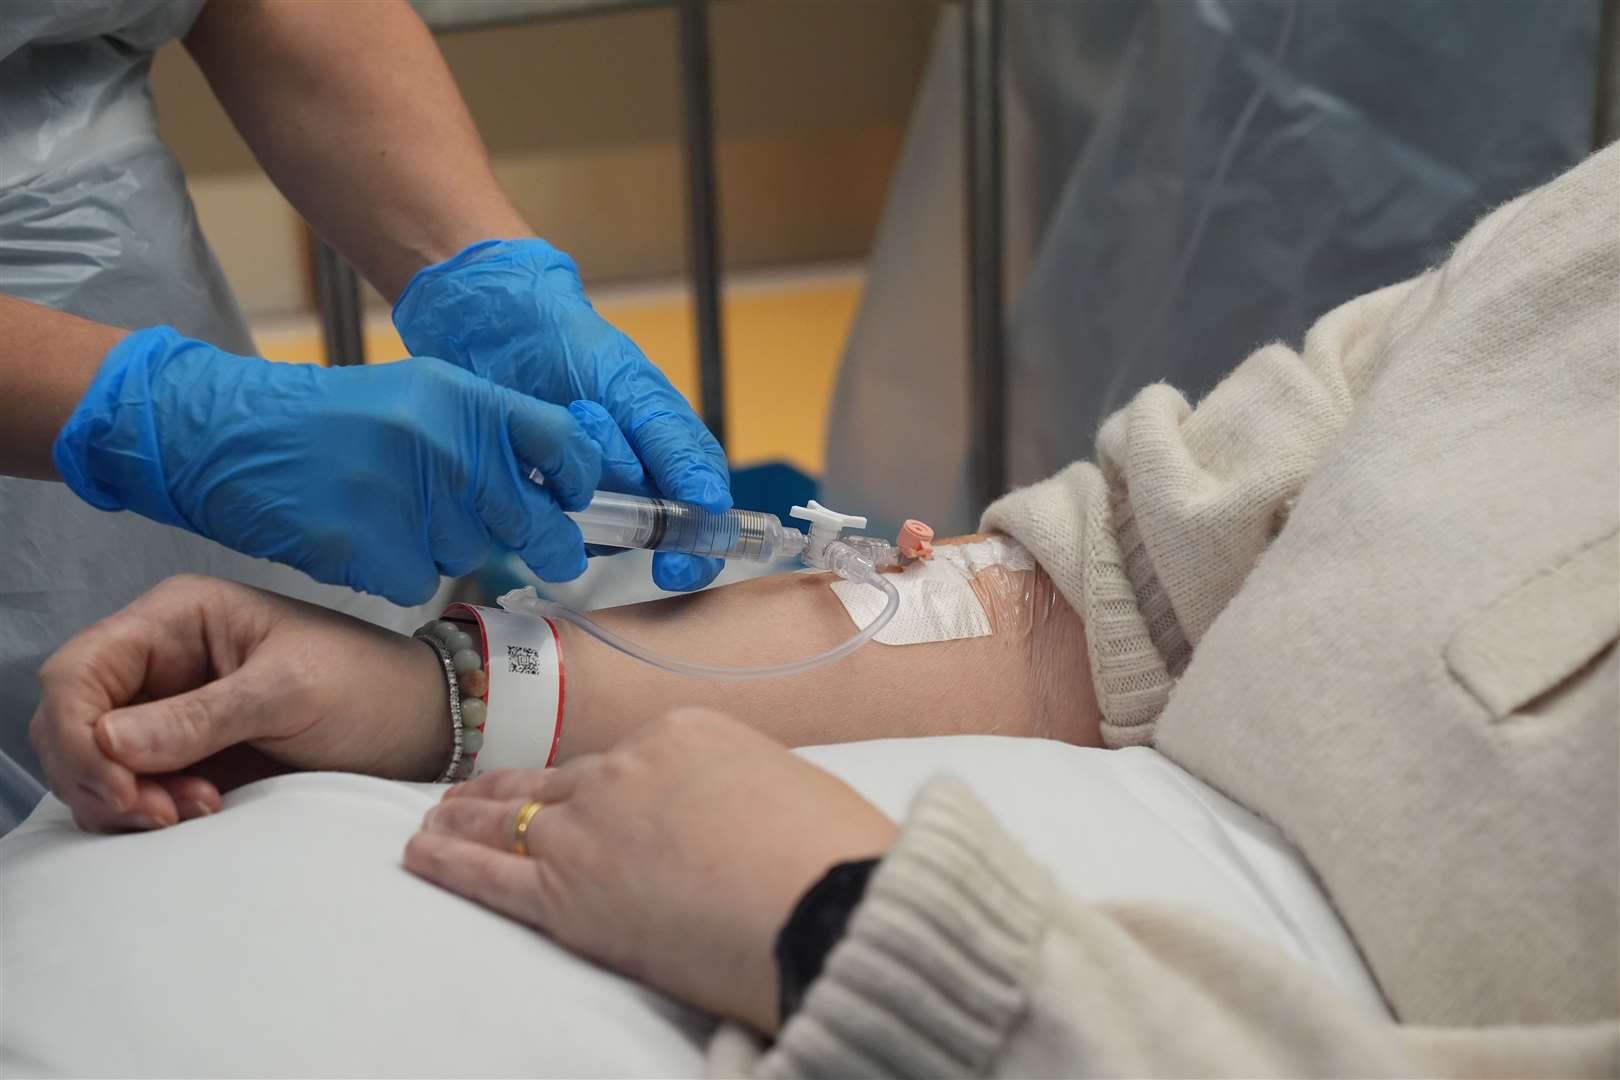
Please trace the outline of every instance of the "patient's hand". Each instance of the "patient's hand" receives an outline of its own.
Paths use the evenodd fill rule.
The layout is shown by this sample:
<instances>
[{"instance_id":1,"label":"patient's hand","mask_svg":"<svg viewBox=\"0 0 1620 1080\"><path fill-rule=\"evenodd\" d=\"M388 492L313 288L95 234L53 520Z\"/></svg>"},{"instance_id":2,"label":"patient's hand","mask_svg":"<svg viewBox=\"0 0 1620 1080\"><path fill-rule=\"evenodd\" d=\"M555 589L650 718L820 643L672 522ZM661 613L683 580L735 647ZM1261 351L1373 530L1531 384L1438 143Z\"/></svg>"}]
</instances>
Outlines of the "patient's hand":
<instances>
[{"instance_id":1,"label":"patient's hand","mask_svg":"<svg viewBox=\"0 0 1620 1080\"><path fill-rule=\"evenodd\" d=\"M569 948L716 1014L736 1018L767 1032L777 1027L777 982L773 954L774 938L800 896L833 864L886 852L897 831L893 823L839 780L751 728L709 710L685 709L643 727L612 751L584 756L557 769L492 772L450 790L406 848L405 866L426 879L544 931ZM528 857L513 852L516 813L531 799L545 804L527 828Z\"/></svg>"},{"instance_id":2,"label":"patient's hand","mask_svg":"<svg viewBox=\"0 0 1620 1080\"><path fill-rule=\"evenodd\" d=\"M60 648L40 670L42 697L30 728L54 793L71 807L80 826L96 830L162 827L221 808L221 788L288 767L340 769L430 780L449 755L450 731L441 661L424 645L338 613L226 581L184 575L164 582L121 611L89 627Z\"/></svg>"}]
</instances>

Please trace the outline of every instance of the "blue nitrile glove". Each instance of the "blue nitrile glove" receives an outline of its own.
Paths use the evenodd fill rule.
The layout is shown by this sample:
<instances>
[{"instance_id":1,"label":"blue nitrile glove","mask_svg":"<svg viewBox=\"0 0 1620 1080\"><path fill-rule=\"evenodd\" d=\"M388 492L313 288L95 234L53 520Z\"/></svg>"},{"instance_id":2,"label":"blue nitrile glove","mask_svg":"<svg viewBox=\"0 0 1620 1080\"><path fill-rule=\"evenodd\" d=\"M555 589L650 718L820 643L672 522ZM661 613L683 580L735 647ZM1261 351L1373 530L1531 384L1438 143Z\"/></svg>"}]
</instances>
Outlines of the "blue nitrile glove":
<instances>
[{"instance_id":1,"label":"blue nitrile glove","mask_svg":"<svg viewBox=\"0 0 1620 1080\"><path fill-rule=\"evenodd\" d=\"M132 333L110 351L52 448L57 471L77 494L101 510L126 509L197 533L238 551L297 567L321 582L346 585L407 605L428 601L443 575L461 575L477 567L495 539L516 550L543 579L571 580L587 565L581 535L561 509L582 509L600 482L600 450L565 408L537 401L429 357L370 367L324 368L235 356L161 326ZM544 489L526 478L532 466L542 471Z\"/></svg>"},{"instance_id":2,"label":"blue nitrile glove","mask_svg":"<svg viewBox=\"0 0 1620 1080\"><path fill-rule=\"evenodd\" d=\"M563 406L580 400L598 405L619 432L617 440L596 429L591 432L604 448L604 488L636 494L660 494L721 513L731 507L728 470L723 451L681 395L630 339L602 319L591 307L571 258L541 240L522 239L476 243L447 261L423 269L413 277L393 309L394 323L412 354L438 356L505 386ZM660 552L653 558L653 580L665 590L691 590L708 584L721 569L721 561ZM628 446L630 460L618 469L611 441Z\"/></svg>"}]
</instances>

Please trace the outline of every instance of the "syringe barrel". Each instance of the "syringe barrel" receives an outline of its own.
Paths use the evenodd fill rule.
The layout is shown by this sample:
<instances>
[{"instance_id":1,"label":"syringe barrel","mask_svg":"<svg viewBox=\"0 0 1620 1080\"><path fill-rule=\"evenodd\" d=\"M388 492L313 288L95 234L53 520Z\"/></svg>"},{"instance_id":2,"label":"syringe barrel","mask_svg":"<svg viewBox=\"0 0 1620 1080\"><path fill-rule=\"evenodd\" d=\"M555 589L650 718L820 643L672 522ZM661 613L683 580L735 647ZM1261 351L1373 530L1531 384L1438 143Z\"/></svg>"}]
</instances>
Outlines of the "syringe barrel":
<instances>
[{"instance_id":1,"label":"syringe barrel","mask_svg":"<svg viewBox=\"0 0 1620 1080\"><path fill-rule=\"evenodd\" d=\"M735 509L719 516L683 502L598 491L587 509L567 514L578 524L586 543L614 547L676 551L698 555L767 562L781 555L794 554L802 547L801 533L785 529L773 514Z\"/></svg>"}]
</instances>

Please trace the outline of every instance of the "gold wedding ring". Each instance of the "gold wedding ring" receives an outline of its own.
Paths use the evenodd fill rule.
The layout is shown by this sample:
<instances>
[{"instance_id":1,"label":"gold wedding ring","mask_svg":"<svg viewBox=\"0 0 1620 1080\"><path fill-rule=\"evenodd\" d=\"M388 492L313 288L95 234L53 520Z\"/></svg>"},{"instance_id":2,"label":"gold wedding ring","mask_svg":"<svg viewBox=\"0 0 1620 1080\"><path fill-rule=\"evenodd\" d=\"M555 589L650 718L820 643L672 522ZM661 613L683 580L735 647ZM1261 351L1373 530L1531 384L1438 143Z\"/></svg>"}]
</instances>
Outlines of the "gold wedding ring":
<instances>
[{"instance_id":1,"label":"gold wedding ring","mask_svg":"<svg viewBox=\"0 0 1620 1080\"><path fill-rule=\"evenodd\" d=\"M513 851L520 856L525 856L529 854L527 843L527 833L532 819L542 808L543 804L538 801L530 801L523 805L518 812L515 819L513 831Z\"/></svg>"}]
</instances>

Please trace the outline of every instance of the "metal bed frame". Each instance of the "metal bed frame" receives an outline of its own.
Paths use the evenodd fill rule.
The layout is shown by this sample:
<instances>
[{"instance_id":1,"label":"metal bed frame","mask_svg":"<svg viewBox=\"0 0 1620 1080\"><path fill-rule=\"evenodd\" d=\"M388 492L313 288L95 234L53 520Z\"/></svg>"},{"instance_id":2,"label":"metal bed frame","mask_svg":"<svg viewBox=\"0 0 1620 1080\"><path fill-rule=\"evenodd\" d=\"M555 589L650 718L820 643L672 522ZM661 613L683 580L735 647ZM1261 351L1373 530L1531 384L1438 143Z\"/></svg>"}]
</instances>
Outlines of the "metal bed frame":
<instances>
[{"instance_id":1,"label":"metal bed frame","mask_svg":"<svg viewBox=\"0 0 1620 1080\"><path fill-rule=\"evenodd\" d=\"M981 509L1006 490L1006 382L1004 340L1004 249L1002 191L1003 163L1001 81L1002 0L963 0L964 126L966 193L966 241L968 376L967 391L969 434L967 489L970 507Z\"/></svg>"},{"instance_id":2,"label":"metal bed frame","mask_svg":"<svg viewBox=\"0 0 1620 1080\"><path fill-rule=\"evenodd\" d=\"M969 490L974 505L984 506L1005 487L1006 400L1003 343L1003 257L1000 41L1002 0L961 0L965 72L966 268L969 401L981 406L970 410ZM725 398L720 316L720 267L708 11L711 0L552 0L540 6L520 0L412 0L431 28L438 33L670 6L678 12L688 230L688 270L692 284L699 363L700 415L723 447L726 443ZM365 362L359 282L353 268L316 237L313 262L317 305L328 364L356 364Z\"/></svg>"}]
</instances>

